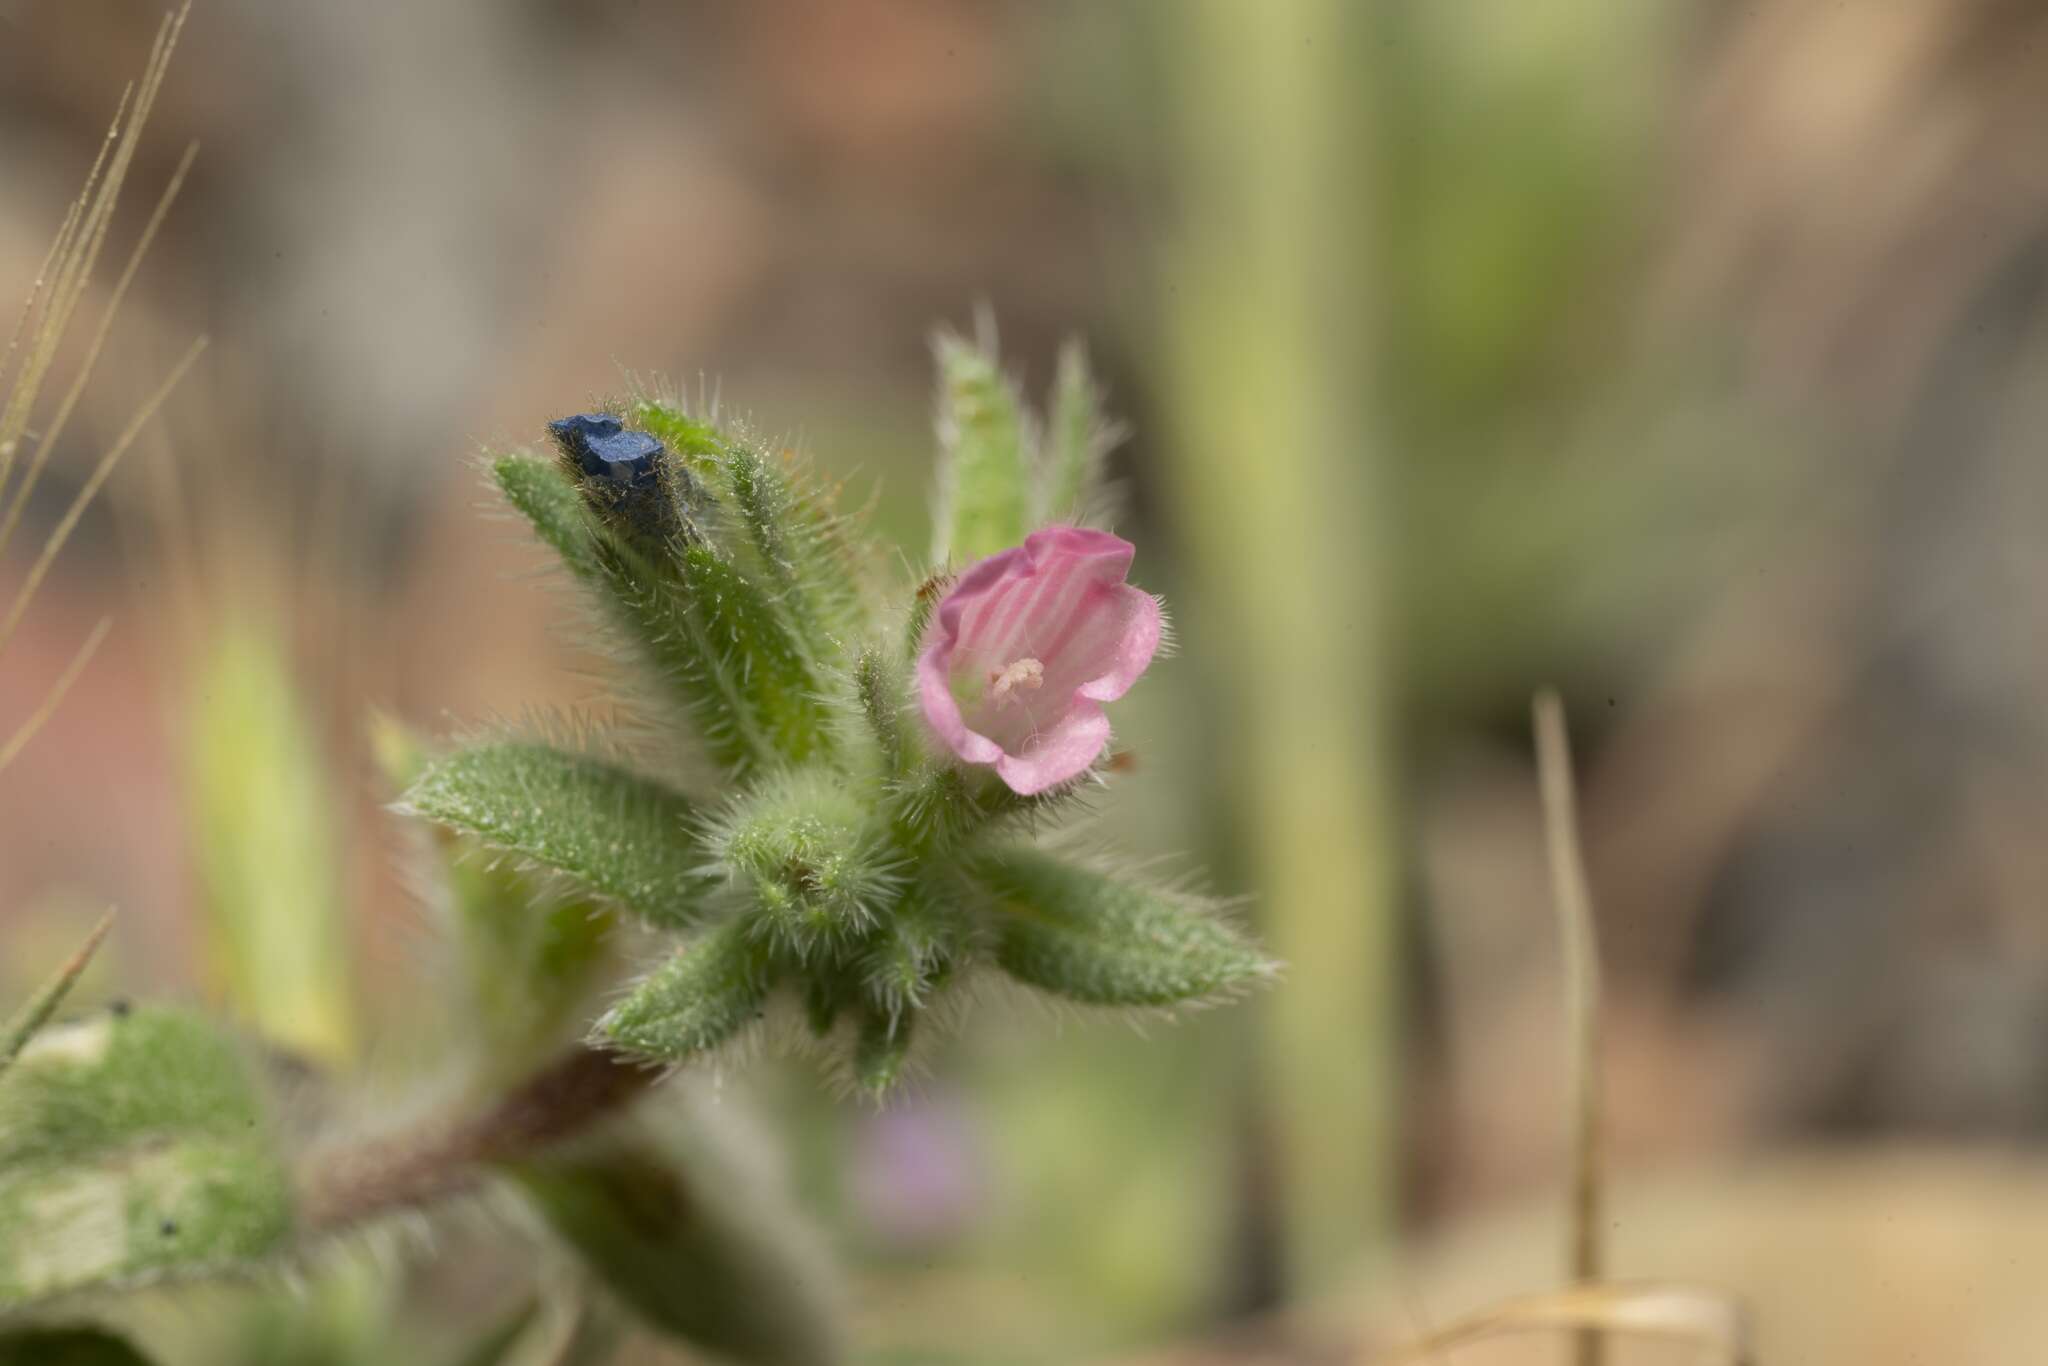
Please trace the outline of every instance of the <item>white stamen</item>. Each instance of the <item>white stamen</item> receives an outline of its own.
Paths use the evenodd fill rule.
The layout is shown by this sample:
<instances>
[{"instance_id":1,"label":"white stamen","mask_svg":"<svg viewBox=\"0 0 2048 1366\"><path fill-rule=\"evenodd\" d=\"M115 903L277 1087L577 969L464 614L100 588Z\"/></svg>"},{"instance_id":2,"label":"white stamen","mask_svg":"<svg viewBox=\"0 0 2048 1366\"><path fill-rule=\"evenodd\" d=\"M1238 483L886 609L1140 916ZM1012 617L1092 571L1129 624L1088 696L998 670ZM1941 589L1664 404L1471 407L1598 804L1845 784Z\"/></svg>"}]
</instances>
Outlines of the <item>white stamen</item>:
<instances>
[{"instance_id":1,"label":"white stamen","mask_svg":"<svg viewBox=\"0 0 2048 1366\"><path fill-rule=\"evenodd\" d=\"M1019 690L1036 690L1044 684L1044 667L1038 659L1031 657L1021 657L1000 670L991 670L989 677L989 697L998 708L1013 700L1012 694Z\"/></svg>"}]
</instances>

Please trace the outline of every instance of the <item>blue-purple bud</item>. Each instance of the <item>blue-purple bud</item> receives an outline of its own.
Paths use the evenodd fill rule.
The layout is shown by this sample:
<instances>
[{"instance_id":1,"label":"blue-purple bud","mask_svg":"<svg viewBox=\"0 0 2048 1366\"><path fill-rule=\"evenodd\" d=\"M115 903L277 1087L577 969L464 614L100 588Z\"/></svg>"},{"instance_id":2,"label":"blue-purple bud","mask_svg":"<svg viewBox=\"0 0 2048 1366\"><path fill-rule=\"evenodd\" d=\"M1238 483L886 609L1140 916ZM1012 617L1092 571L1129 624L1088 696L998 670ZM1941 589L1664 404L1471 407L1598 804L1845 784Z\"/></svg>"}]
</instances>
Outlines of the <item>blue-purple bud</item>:
<instances>
[{"instance_id":1,"label":"blue-purple bud","mask_svg":"<svg viewBox=\"0 0 2048 1366\"><path fill-rule=\"evenodd\" d=\"M611 480L628 487L653 483L657 461L666 451L660 440L645 432L625 430L618 418L603 414L577 414L547 424L564 456L573 461L585 476Z\"/></svg>"}]
</instances>

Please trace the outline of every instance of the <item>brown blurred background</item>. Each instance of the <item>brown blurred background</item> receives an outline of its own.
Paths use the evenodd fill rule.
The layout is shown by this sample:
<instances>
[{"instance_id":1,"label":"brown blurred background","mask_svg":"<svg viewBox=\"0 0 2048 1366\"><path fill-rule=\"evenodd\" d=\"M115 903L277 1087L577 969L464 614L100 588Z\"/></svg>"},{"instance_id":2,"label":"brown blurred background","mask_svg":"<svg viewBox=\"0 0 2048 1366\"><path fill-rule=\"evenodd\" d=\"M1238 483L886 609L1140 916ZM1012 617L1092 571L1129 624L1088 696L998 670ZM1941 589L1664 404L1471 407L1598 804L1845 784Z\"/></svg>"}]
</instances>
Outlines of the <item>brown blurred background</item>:
<instances>
[{"instance_id":1,"label":"brown blurred background","mask_svg":"<svg viewBox=\"0 0 2048 1366\"><path fill-rule=\"evenodd\" d=\"M222 679L274 667L311 740L290 766L354 973L345 1050L403 1054L403 995L431 979L432 948L362 736L371 707L437 732L534 708L603 706L568 606L515 526L489 518L472 458L648 375L711 393L807 451L915 555L926 542L931 328L992 308L1008 361L1040 392L1064 334L1084 335L1134 438L1118 454L1142 581L1173 603L1184 648L1117 715L1139 764L1114 807L1117 838L1209 869L1294 966L1268 998L1162 1030L992 1011L949 1047L907 1120L821 1099L801 1066L759 1082L815 1208L861 1276L861 1336L878 1360L1054 1360L1182 1343L1393 1342L1497 1294L1554 1283L1566 1088L1560 994L1526 723L1529 693L1555 681L1572 709L1608 972L1616 1272L1726 1283L1757 1304L1765 1362L2023 1361L2048 1329L2036 1287L2048 1264L2048 461L2048 8L2009 0L1481 0L1084 3L200 0L145 141L123 225L131 235L188 141L202 150L30 519L53 522L101 448L195 332L213 347L93 514L0 670L0 718L28 713L99 615L116 618L110 643L0 789L0 989L22 992L102 902L125 915L100 988L220 1000L204 926L247 887L208 848L206 759L243 720ZM124 0L0 0L0 299L24 291L161 12Z\"/></svg>"}]
</instances>

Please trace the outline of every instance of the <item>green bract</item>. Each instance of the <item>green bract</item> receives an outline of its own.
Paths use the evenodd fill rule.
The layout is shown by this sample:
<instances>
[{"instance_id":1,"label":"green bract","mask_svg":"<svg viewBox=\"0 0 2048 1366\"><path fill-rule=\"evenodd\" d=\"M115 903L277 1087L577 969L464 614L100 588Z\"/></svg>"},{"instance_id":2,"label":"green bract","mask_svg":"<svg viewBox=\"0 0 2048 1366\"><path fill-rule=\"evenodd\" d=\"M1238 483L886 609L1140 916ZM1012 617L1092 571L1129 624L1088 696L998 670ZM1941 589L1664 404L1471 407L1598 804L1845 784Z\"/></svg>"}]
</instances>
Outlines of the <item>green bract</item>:
<instances>
[{"instance_id":1,"label":"green bract","mask_svg":"<svg viewBox=\"0 0 2048 1366\"><path fill-rule=\"evenodd\" d=\"M917 581L886 589L876 568L892 557L864 541L813 475L742 428L715 425L667 400L645 399L561 426L643 432L663 443L653 470L622 479L601 461L528 453L503 454L491 466L499 488L592 595L627 655L643 665L669 723L694 741L709 776L657 775L521 739L492 740L427 764L404 798L409 810L574 882L682 939L598 1021L598 1042L671 1065L727 1042L782 999L797 1003L815 1034L841 1037L853 1078L878 1091L901 1076L916 1017L971 970L990 966L1035 989L1102 1006L1163 1007L1225 995L1268 974L1271 964L1200 901L1062 862L1030 842L1071 804L1075 785L1025 798L929 743L908 679L932 606L962 563L1008 548L1051 518L1076 519L1101 511L1104 456L1116 439L1078 346L1063 352L1047 418L1033 419L990 349L947 335L937 343L942 467L934 560Z\"/></svg>"}]
</instances>

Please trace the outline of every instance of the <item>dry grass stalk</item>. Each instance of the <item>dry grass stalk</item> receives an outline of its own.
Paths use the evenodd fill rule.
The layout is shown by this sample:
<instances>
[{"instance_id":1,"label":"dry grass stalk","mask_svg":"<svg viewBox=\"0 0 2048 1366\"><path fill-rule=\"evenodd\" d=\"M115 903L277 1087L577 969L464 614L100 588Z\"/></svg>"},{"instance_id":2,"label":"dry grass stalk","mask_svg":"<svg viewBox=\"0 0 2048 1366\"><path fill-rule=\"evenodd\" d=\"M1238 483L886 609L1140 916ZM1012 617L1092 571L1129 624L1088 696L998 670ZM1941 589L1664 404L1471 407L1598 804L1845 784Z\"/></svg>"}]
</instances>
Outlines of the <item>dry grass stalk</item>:
<instances>
[{"instance_id":1,"label":"dry grass stalk","mask_svg":"<svg viewBox=\"0 0 2048 1366\"><path fill-rule=\"evenodd\" d=\"M1600 1068L1601 977L1597 933L1578 830L1575 790L1566 722L1561 701L1553 690L1538 693L1532 708L1548 861L1564 961L1571 1085L1570 1199L1567 1280L1582 1286L1597 1283L1603 1276L1602 1217L1602 1104ZM1580 1366L1598 1366L1602 1356L1599 1333L1590 1330L1579 1335L1575 1356Z\"/></svg>"},{"instance_id":2,"label":"dry grass stalk","mask_svg":"<svg viewBox=\"0 0 2048 1366\"><path fill-rule=\"evenodd\" d=\"M191 165L193 150L188 149L124 265L79 367L46 427L31 433L29 424L57 356L91 281L119 196L190 7L187 3L162 21L140 85L126 90L81 191L70 207L37 271L0 361L0 556L5 554L50 458L95 370L118 310ZM46 539L0 621L1 655L88 505L204 346L200 338L104 453ZM4 1068L58 1008L107 935L114 917L110 909L90 932L79 951L0 1030L0 1068ZM34 710L0 742L0 771L4 771L50 718L107 635L110 621L98 621Z\"/></svg>"}]
</instances>

